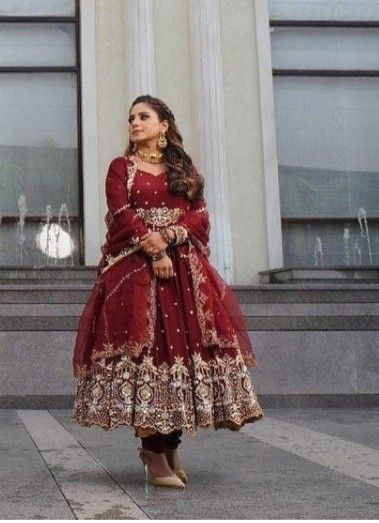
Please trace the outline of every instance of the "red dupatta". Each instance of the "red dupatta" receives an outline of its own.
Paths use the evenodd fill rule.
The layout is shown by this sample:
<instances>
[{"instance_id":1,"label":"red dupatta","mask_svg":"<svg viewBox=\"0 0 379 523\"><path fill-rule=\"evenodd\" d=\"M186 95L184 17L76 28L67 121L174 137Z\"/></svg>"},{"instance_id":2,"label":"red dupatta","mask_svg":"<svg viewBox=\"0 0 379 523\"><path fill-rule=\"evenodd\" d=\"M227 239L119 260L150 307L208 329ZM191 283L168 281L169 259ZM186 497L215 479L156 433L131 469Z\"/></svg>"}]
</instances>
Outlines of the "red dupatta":
<instances>
[{"instance_id":1,"label":"red dupatta","mask_svg":"<svg viewBox=\"0 0 379 523\"><path fill-rule=\"evenodd\" d=\"M102 257L98 265L96 282L79 321L73 360L75 377L83 377L91 374L93 362L99 359L125 354L138 358L144 347L154 347L154 326L157 312L156 305L157 279L152 272L149 259L139 245L140 237L152 230L138 214L131 204L129 196L137 166L136 157L116 157L110 164L105 183L105 188L108 210L105 219L107 225L106 242L101 248ZM256 356L248 335L245 320L232 290L209 261L209 246L210 222L205 199L203 197L195 203L190 203L183 197L183 214L172 226L180 239L180 244L172 248L179 250L181 263L186 263L192 277L198 322L203 347L230 347L239 348L247 366L257 366ZM127 312L120 316L119 295L115 292L122 284L122 294L128 302Z\"/></svg>"}]
</instances>

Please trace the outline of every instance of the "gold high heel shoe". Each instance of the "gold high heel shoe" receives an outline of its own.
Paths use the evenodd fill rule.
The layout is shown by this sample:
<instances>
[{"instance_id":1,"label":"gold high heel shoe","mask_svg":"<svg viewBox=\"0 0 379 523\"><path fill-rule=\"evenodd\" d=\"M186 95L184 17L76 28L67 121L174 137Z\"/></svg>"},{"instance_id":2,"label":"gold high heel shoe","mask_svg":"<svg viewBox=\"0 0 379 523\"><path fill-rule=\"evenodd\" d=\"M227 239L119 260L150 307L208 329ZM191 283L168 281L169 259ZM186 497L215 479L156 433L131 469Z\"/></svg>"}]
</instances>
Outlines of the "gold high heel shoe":
<instances>
[{"instance_id":1,"label":"gold high heel shoe","mask_svg":"<svg viewBox=\"0 0 379 523\"><path fill-rule=\"evenodd\" d=\"M176 474L170 476L158 477L154 477L149 470L147 465L144 459L147 453L153 452L146 449L139 448L139 456L143 464L145 472L145 481L148 481L148 478L156 486L168 487L179 488L185 488L186 485L182 481Z\"/></svg>"},{"instance_id":2,"label":"gold high heel shoe","mask_svg":"<svg viewBox=\"0 0 379 523\"><path fill-rule=\"evenodd\" d=\"M188 481L188 478L186 472L184 468L176 468L175 470L174 468L174 473L185 483L189 482Z\"/></svg>"},{"instance_id":3,"label":"gold high heel shoe","mask_svg":"<svg viewBox=\"0 0 379 523\"><path fill-rule=\"evenodd\" d=\"M185 483L189 482L188 481L188 479L186 471L183 467L178 467L173 469L175 474ZM166 456L167 458L167 453Z\"/></svg>"}]
</instances>

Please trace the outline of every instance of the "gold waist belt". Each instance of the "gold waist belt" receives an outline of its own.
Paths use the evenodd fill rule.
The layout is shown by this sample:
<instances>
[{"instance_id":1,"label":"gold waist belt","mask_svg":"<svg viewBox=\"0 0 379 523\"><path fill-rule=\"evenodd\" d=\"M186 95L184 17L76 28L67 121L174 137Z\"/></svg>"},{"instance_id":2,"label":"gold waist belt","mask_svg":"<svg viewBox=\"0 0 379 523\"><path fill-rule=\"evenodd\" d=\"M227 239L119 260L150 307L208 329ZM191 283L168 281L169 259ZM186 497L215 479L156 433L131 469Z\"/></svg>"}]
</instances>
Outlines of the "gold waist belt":
<instances>
[{"instance_id":1,"label":"gold waist belt","mask_svg":"<svg viewBox=\"0 0 379 523\"><path fill-rule=\"evenodd\" d=\"M179 219L185 212L182 208L155 207L147 209L148 208L136 208L135 210L139 217L141 217L146 224L154 225L152 226L156 227L164 227L176 223Z\"/></svg>"}]
</instances>

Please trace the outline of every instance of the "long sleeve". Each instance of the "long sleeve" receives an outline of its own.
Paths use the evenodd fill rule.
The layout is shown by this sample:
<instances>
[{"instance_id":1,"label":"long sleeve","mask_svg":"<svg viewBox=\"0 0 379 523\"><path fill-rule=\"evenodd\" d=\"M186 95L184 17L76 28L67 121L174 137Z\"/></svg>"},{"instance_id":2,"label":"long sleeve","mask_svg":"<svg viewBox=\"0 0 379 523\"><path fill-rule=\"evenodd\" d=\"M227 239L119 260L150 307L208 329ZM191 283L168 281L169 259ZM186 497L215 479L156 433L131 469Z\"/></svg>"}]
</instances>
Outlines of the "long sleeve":
<instances>
[{"instance_id":1,"label":"long sleeve","mask_svg":"<svg viewBox=\"0 0 379 523\"><path fill-rule=\"evenodd\" d=\"M209 247L208 247L210 231L210 222L206 202L204 196L202 196L194 203L192 203L190 208L178 221L175 225L171 226L175 231L177 236L177 244L183 243L189 240L202 250L207 256L210 254Z\"/></svg>"},{"instance_id":2,"label":"long sleeve","mask_svg":"<svg viewBox=\"0 0 379 523\"><path fill-rule=\"evenodd\" d=\"M110 163L105 183L105 188L108 211L105 219L107 226L106 242L101 249L104 256L115 256L119 254L121 250L138 245L142 236L150 231L149 227L144 222L130 205L127 186L127 167L125 158L121 157L117 157Z\"/></svg>"}]
</instances>

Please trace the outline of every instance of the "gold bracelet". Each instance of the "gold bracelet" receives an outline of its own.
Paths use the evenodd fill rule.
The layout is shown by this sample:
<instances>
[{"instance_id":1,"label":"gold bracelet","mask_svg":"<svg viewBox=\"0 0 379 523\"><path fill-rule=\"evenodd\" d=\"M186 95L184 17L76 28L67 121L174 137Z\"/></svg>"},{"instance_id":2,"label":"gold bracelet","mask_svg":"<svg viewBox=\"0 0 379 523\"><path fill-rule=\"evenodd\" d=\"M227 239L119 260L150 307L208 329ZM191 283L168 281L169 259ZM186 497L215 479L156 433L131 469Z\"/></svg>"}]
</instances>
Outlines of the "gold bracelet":
<instances>
[{"instance_id":1,"label":"gold bracelet","mask_svg":"<svg viewBox=\"0 0 379 523\"><path fill-rule=\"evenodd\" d=\"M187 241L188 237L188 233L187 229L183 226L179 225L174 225L170 227L174 232L175 236L175 240L174 245L179 245Z\"/></svg>"},{"instance_id":2,"label":"gold bracelet","mask_svg":"<svg viewBox=\"0 0 379 523\"><path fill-rule=\"evenodd\" d=\"M176 245L177 241L177 237L176 230L174 228L170 227L170 230L173 231L174 235L172 240L172 244L175 245Z\"/></svg>"},{"instance_id":3,"label":"gold bracelet","mask_svg":"<svg viewBox=\"0 0 379 523\"><path fill-rule=\"evenodd\" d=\"M176 240L176 234L174 230L170 227L165 227L165 228L159 231L161 235L165 242L169 245L174 244ZM174 236L172 239L168 232L170 230L174 232Z\"/></svg>"}]
</instances>

